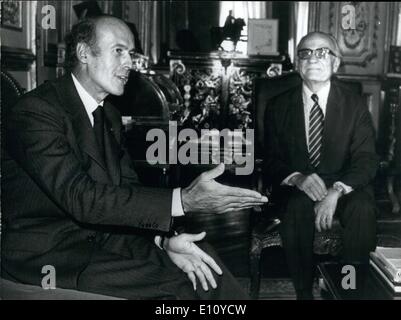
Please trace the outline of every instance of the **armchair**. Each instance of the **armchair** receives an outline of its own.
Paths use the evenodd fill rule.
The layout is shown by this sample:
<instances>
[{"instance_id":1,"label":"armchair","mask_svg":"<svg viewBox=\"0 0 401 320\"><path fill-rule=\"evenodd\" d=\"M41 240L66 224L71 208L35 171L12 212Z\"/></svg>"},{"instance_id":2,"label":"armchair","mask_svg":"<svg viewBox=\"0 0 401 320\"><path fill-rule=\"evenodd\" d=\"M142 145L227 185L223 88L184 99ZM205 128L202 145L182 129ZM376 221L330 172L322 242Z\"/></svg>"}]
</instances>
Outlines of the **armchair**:
<instances>
[{"instance_id":1,"label":"armchair","mask_svg":"<svg viewBox=\"0 0 401 320\"><path fill-rule=\"evenodd\" d=\"M19 84L8 72L2 70L0 71L1 77L1 98L2 112L2 116L15 104L18 99L24 92L24 91Z\"/></svg>"}]
</instances>

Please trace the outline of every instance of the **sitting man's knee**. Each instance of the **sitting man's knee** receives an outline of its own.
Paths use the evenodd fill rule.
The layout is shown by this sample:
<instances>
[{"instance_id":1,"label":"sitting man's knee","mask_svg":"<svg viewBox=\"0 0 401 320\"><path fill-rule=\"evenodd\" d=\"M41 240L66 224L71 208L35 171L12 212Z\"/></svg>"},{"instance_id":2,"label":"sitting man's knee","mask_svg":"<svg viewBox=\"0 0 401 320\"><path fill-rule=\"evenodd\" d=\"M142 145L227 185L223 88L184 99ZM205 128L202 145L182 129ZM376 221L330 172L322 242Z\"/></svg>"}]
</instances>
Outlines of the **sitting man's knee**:
<instances>
[{"instance_id":1,"label":"sitting man's knee","mask_svg":"<svg viewBox=\"0 0 401 320\"><path fill-rule=\"evenodd\" d=\"M291 223L295 223L295 221L300 221L297 217L303 216L302 217L301 221L308 221L312 221L314 216L313 205L314 207L314 203L305 193L295 190L289 194L286 206L284 212L283 222ZM309 216L310 219L306 218Z\"/></svg>"},{"instance_id":2,"label":"sitting man's knee","mask_svg":"<svg viewBox=\"0 0 401 320\"><path fill-rule=\"evenodd\" d=\"M355 191L354 191L348 195L347 204L350 208L355 209L356 209L367 214L374 214L375 212L375 203L374 198L372 195L365 191L361 190L357 190Z\"/></svg>"},{"instance_id":3,"label":"sitting man's knee","mask_svg":"<svg viewBox=\"0 0 401 320\"><path fill-rule=\"evenodd\" d=\"M314 203L313 202L304 192L298 190L294 190L289 194L288 199L288 205L293 206L299 206L303 207L308 206L313 206Z\"/></svg>"}]
</instances>

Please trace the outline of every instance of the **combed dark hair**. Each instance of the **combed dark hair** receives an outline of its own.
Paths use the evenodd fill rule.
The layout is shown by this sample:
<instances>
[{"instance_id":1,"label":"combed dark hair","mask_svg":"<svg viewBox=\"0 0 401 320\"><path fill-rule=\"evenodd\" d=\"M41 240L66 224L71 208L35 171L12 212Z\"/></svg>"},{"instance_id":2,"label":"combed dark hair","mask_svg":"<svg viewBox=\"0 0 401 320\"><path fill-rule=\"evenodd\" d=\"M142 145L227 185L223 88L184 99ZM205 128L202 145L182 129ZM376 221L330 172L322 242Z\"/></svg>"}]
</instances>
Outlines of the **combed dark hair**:
<instances>
[{"instance_id":1,"label":"combed dark hair","mask_svg":"<svg viewBox=\"0 0 401 320\"><path fill-rule=\"evenodd\" d=\"M86 18L80 21L72 27L71 31L66 35L65 40L66 47L65 62L64 67L68 70L72 70L78 65L78 61L76 53L76 50L78 43L82 42L87 44L91 49L94 54L97 52L96 33L96 22L100 19L96 18Z\"/></svg>"}]
</instances>

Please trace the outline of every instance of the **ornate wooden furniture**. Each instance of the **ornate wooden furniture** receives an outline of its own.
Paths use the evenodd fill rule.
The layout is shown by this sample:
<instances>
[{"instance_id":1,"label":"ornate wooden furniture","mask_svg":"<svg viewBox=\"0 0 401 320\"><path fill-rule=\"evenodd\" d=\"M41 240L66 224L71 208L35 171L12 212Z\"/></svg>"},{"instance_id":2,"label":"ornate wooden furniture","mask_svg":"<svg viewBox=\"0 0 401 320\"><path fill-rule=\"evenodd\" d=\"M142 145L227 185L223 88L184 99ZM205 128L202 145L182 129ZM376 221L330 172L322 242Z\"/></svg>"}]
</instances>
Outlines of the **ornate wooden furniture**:
<instances>
[{"instance_id":1,"label":"ornate wooden furniture","mask_svg":"<svg viewBox=\"0 0 401 320\"><path fill-rule=\"evenodd\" d=\"M258 77L273 77L291 69L292 65L285 56L247 56L217 51L210 53L189 53L169 52L170 76L180 90L184 99L185 112L184 113L183 124L200 129L209 129L213 128L220 129L227 128L232 129L240 129L253 128L252 117L252 81Z\"/></svg>"},{"instance_id":2,"label":"ornate wooden furniture","mask_svg":"<svg viewBox=\"0 0 401 320\"><path fill-rule=\"evenodd\" d=\"M178 89L170 79L160 74L150 71L145 71L141 72L131 72L127 83L125 93L121 96L109 96L108 98L121 112L125 126L125 134L128 151L134 161L134 165L137 169L138 175L142 183L149 185L166 187L173 183L171 179L175 177L174 166L167 163L160 163L153 165L149 164L146 159L146 151L153 141L146 141L146 136L150 129L159 129L163 130L168 138L169 121L173 121L177 119L183 106L183 99Z\"/></svg>"},{"instance_id":3,"label":"ornate wooden furniture","mask_svg":"<svg viewBox=\"0 0 401 320\"><path fill-rule=\"evenodd\" d=\"M273 77L290 70L293 66L285 56L247 56L217 51L209 53L195 53L173 52L168 53L171 80L177 85L184 99L184 109L181 120L183 127L195 128L198 132L205 129L226 129L244 131L255 127L252 104L253 80L260 77ZM242 252L245 256L238 255L238 259L244 259L249 248L250 218L250 211L246 210L237 212L223 217L212 215L193 216L188 224L193 232L205 230L208 232L208 240L212 242L223 259L225 255ZM226 174L219 180L223 183L251 188L253 176L241 176L233 174L236 164L226 166ZM180 184L185 186L202 171L209 167L205 165L180 166ZM221 155L231 152L221 147Z\"/></svg>"}]
</instances>

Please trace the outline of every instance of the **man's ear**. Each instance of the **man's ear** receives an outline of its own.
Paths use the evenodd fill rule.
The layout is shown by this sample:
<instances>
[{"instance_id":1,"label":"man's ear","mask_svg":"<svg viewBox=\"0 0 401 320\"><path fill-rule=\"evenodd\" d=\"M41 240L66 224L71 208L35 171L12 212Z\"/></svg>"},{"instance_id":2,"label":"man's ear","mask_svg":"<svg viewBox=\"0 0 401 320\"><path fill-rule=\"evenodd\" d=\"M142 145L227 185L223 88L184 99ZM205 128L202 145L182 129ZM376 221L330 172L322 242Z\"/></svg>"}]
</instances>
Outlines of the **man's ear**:
<instances>
[{"instance_id":1,"label":"man's ear","mask_svg":"<svg viewBox=\"0 0 401 320\"><path fill-rule=\"evenodd\" d=\"M341 59L337 57L335 57L333 64L333 73L336 73L341 63Z\"/></svg>"},{"instance_id":2,"label":"man's ear","mask_svg":"<svg viewBox=\"0 0 401 320\"><path fill-rule=\"evenodd\" d=\"M86 64L89 52L89 48L87 44L82 42L80 42L77 44L76 51L76 55L78 60L82 63Z\"/></svg>"}]
</instances>

